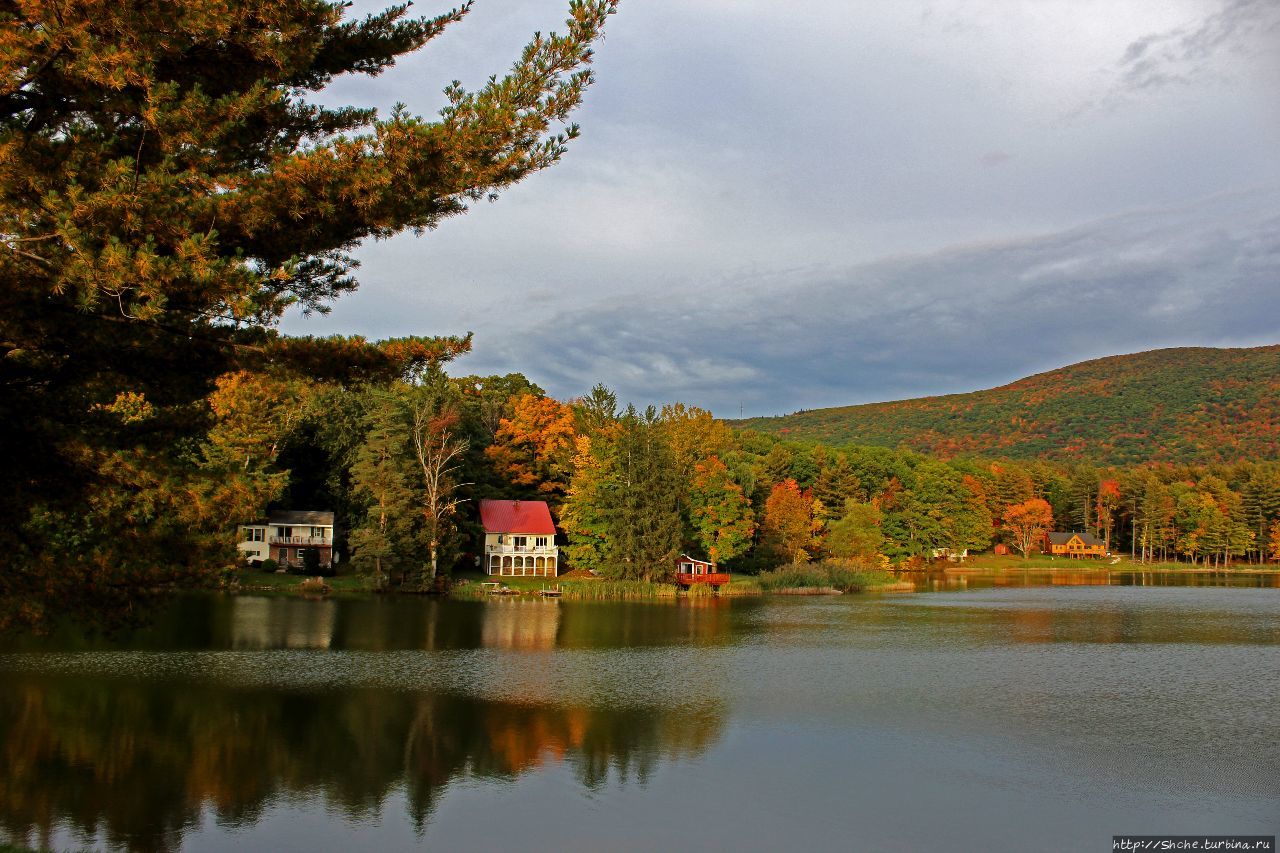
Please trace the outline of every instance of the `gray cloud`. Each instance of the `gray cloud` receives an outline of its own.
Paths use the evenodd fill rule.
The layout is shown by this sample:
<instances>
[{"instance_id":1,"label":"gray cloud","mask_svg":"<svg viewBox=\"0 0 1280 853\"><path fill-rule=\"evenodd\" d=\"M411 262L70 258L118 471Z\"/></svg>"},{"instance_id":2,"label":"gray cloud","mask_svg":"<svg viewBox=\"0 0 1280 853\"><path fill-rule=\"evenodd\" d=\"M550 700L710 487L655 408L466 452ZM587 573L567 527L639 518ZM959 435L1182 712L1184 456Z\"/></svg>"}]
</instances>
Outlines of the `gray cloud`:
<instances>
[{"instance_id":1,"label":"gray cloud","mask_svg":"<svg viewBox=\"0 0 1280 853\"><path fill-rule=\"evenodd\" d=\"M614 386L624 398L648 403L679 399L711 408L721 415L764 413L986 387L1083 358L1174 345L1280 341L1280 209L1273 189L1214 198L1188 207L1131 213L1024 240L959 247L923 256L900 258L841 270L798 270L756 279L750 288L709 294L635 293L600 301L553 317L539 332L513 341L478 341L486 363L539 364L539 379L563 397L582 392L598 380Z\"/></svg>"},{"instance_id":2,"label":"gray cloud","mask_svg":"<svg viewBox=\"0 0 1280 853\"><path fill-rule=\"evenodd\" d=\"M563 397L603 380L637 401L679 398L734 414L739 403L755 412L971 389L1088 357L1165 345L1275 341L1274 193L1225 194L1280 183L1280 101L1276 101L1268 6L1259 2L1112 0L933 0L851 6L846 0L798 0L782 13L768 0L625 0L597 54L597 81L576 119L585 131L562 163L420 239L405 235L360 247L362 290L341 300L328 317L285 319L289 333L390 335L476 332L477 349L458 369L481 372L519 370ZM483 0L469 18L386 75L340 81L328 102L408 106L428 115L442 104L438 89L455 76L471 87L506 67L532 31L558 27L568 0ZM1064 124L1072 104L1095 103L1115 86L1116 97ZM1052 310L1071 318L1046 335L1042 314ZM1187 77L1186 86L1159 84L1160 75Z\"/></svg>"},{"instance_id":3,"label":"gray cloud","mask_svg":"<svg viewBox=\"0 0 1280 853\"><path fill-rule=\"evenodd\" d=\"M1120 72L1119 87L1127 91L1151 90L1174 85L1185 85L1205 76L1222 73L1219 59L1225 54L1252 56L1269 49L1273 51L1280 36L1280 6L1272 0L1223 0L1219 9L1192 24L1148 34L1130 43L1117 65Z\"/></svg>"}]
</instances>

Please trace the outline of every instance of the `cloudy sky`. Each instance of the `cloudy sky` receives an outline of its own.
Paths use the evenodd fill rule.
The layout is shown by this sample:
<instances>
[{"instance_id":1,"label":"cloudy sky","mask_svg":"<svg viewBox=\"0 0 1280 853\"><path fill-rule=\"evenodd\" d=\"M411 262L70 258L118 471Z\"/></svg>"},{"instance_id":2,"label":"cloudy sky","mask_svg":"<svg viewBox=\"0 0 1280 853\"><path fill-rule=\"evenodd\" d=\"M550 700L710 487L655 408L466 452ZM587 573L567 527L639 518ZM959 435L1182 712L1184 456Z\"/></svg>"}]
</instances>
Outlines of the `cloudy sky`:
<instances>
[{"instance_id":1,"label":"cloudy sky","mask_svg":"<svg viewBox=\"0 0 1280 853\"><path fill-rule=\"evenodd\" d=\"M475 349L453 373L524 373L559 398L575 397L601 381L636 403L682 400L730 417L979 389L1087 358L1168 346L1280 344L1280 4L1272 0L789 0L624 0L597 52L597 81L575 118L584 132L561 163L420 238L408 235L362 247L361 290L338 301L328 317L287 317L283 329L298 334L360 333L370 337L475 332ZM568 0L479 0L469 18L383 76L338 81L325 100L435 113L444 102L439 90L455 77L473 89L508 66L533 31L559 28ZM414 9L435 14L448 4L425 0Z\"/></svg>"}]
</instances>

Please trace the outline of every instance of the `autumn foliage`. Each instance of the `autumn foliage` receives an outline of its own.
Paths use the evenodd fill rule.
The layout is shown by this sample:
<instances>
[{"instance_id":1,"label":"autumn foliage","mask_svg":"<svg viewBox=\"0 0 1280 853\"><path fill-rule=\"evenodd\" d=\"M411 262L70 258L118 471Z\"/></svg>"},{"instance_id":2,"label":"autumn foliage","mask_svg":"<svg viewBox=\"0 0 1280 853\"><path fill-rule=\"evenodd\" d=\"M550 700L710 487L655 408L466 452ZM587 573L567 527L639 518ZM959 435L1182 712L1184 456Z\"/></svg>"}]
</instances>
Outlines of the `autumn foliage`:
<instances>
[{"instance_id":1,"label":"autumn foliage","mask_svg":"<svg viewBox=\"0 0 1280 853\"><path fill-rule=\"evenodd\" d=\"M821 521L814 519L814 502L811 493L800 489L795 480L788 479L773 486L765 505L761 525L761 532L765 545L782 560L789 562L806 562L818 544L817 532L821 529Z\"/></svg>"},{"instance_id":2,"label":"autumn foliage","mask_svg":"<svg viewBox=\"0 0 1280 853\"><path fill-rule=\"evenodd\" d=\"M1208 463L1280 458L1280 346L1231 349L1182 348L1111 357L1069 366L989 390L884 403L811 410L781 417L744 420L737 425L798 441L902 447L937 457L979 456L1050 460L1061 463L1085 461L1101 465L1140 465L1150 463Z\"/></svg>"},{"instance_id":3,"label":"autumn foliage","mask_svg":"<svg viewBox=\"0 0 1280 853\"><path fill-rule=\"evenodd\" d=\"M1014 544L1025 558L1042 539L1045 533L1053 528L1054 521L1052 507L1042 498L1033 498L1007 507L1002 516L1003 529L1013 537Z\"/></svg>"},{"instance_id":4,"label":"autumn foliage","mask_svg":"<svg viewBox=\"0 0 1280 853\"><path fill-rule=\"evenodd\" d=\"M492 444L484 452L502 475L514 485L534 490L541 497L555 500L565 493L572 468L577 433L573 409L548 397L526 394L514 400L512 416L501 420Z\"/></svg>"}]
</instances>

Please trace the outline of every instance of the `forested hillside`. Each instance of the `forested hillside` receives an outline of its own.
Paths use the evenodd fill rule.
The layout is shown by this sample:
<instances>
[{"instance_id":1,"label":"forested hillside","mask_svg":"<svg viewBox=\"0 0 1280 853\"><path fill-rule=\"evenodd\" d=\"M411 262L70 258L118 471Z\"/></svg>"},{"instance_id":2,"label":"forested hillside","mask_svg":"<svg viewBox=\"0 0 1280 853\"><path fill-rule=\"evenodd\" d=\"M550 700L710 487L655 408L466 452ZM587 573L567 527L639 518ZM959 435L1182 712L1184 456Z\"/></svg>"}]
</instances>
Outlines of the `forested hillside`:
<instances>
[{"instance_id":1,"label":"forested hillside","mask_svg":"<svg viewBox=\"0 0 1280 853\"><path fill-rule=\"evenodd\" d=\"M903 447L946 457L965 454L1091 462L1114 465L1150 462L1223 462L1280 456L1280 346L1241 349L1177 348L1098 359L1040 374L991 390L893 402L805 411L786 416L742 420L733 424L802 441Z\"/></svg>"}]
</instances>

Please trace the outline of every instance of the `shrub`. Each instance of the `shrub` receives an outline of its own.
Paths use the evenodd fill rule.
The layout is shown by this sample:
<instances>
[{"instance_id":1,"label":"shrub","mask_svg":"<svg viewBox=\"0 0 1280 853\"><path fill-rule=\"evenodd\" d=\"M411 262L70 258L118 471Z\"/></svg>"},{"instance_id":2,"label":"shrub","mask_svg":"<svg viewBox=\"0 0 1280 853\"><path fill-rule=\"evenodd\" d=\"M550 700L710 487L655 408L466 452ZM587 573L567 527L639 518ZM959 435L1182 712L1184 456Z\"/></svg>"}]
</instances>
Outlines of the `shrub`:
<instances>
[{"instance_id":1,"label":"shrub","mask_svg":"<svg viewBox=\"0 0 1280 853\"><path fill-rule=\"evenodd\" d=\"M262 571L267 572L275 572L279 569L279 565L276 560L268 558L262 561L260 565Z\"/></svg>"},{"instance_id":2,"label":"shrub","mask_svg":"<svg viewBox=\"0 0 1280 853\"><path fill-rule=\"evenodd\" d=\"M761 573L758 578L761 587L767 591L786 589L832 589L844 592L859 592L871 586L879 586L894 582L892 575L877 566L852 561L836 560L826 560L816 563L783 566L775 570Z\"/></svg>"},{"instance_id":3,"label":"shrub","mask_svg":"<svg viewBox=\"0 0 1280 853\"><path fill-rule=\"evenodd\" d=\"M327 583L321 578L317 577L305 578L298 586L303 594L313 594L326 595L332 590Z\"/></svg>"}]
</instances>

